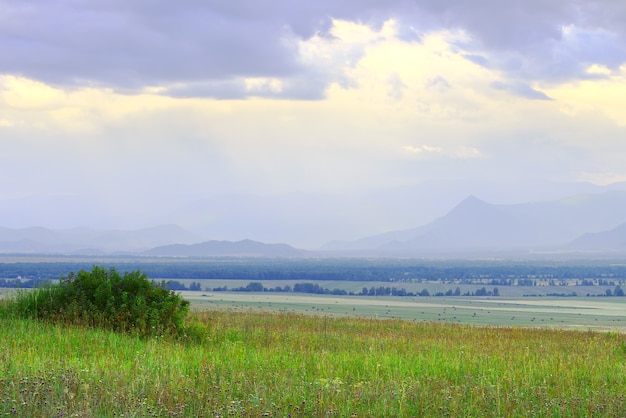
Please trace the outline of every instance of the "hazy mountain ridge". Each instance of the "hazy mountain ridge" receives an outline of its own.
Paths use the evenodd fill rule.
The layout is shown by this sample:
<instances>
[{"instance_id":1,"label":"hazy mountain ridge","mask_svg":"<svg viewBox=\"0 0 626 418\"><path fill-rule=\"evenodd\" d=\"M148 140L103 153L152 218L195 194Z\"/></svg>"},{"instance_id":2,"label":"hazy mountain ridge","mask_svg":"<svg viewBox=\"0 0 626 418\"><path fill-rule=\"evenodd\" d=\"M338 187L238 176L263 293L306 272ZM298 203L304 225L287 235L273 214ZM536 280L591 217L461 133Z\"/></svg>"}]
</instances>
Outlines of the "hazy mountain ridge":
<instances>
[{"instance_id":1,"label":"hazy mountain ridge","mask_svg":"<svg viewBox=\"0 0 626 418\"><path fill-rule=\"evenodd\" d=\"M598 251L605 250L626 250L626 223L623 223L615 228L605 231L594 233L587 233L571 242L569 248L581 250L594 250Z\"/></svg>"},{"instance_id":2,"label":"hazy mountain ridge","mask_svg":"<svg viewBox=\"0 0 626 418\"><path fill-rule=\"evenodd\" d=\"M359 201L362 205L339 205L331 224L324 224L332 207L323 207L317 217L299 212L312 203L305 199L297 203L278 202L268 198L259 200L261 208L256 216L245 217L259 208L244 199L237 204L234 213L229 213L226 201L207 212L207 202L201 203L185 216L195 214L209 220L213 227L187 229L174 224L130 230L84 228L51 229L42 227L18 228L0 228L0 252L95 254L128 253L149 255L196 256L244 255L282 257L321 255L335 256L364 254L371 256L456 256L514 251L521 253L533 251L573 251L592 252L607 249L626 250L626 195L626 191L610 189L601 193L584 193L553 200L513 204L493 204L472 195L462 200L444 215L420 226L370 235L350 241L331 241L316 252L297 249L287 238L301 231L306 235L306 230L318 228L318 236L331 230L340 235L361 230L353 225L364 223L374 212L380 217L388 203L379 202L373 210L365 204L370 200ZM229 234L235 239L222 239L232 222L244 217L247 221ZM380 229L387 221L377 218L371 229ZM273 207L277 208L272 222L267 222L266 214ZM401 210L409 214L413 209L406 205ZM399 212L389 212L388 218L393 219ZM203 224L195 217L190 223ZM267 242L280 242L289 244L264 244ZM285 215L284 222L280 224L280 215ZM273 239L256 239L259 235ZM420 200L414 196L407 201Z\"/></svg>"},{"instance_id":3,"label":"hazy mountain ridge","mask_svg":"<svg viewBox=\"0 0 626 418\"><path fill-rule=\"evenodd\" d=\"M412 249L446 251L444 250L475 249L487 249L496 247L507 241L514 242L514 246L523 245L528 241L527 231L521 219L505 210L503 206L497 205L491 205L471 195L446 215L416 230L411 238L405 241L394 241L381 246L382 250L408 250Z\"/></svg>"},{"instance_id":4,"label":"hazy mountain ridge","mask_svg":"<svg viewBox=\"0 0 626 418\"><path fill-rule=\"evenodd\" d=\"M198 236L175 225L163 225L154 227L135 230L102 230L87 228L60 229L56 230L40 227L12 229L0 227L0 251L6 253L10 252L25 253L76 253L87 254L119 252L133 252L142 251L160 245L170 244L174 242L191 243L199 241Z\"/></svg>"},{"instance_id":5,"label":"hazy mountain ridge","mask_svg":"<svg viewBox=\"0 0 626 418\"><path fill-rule=\"evenodd\" d=\"M154 256L195 257L237 256L260 257L292 257L305 256L307 252L282 243L269 244L251 240L242 240L238 242L213 240L195 244L178 244L161 246L148 250L143 254Z\"/></svg>"},{"instance_id":6,"label":"hazy mountain ridge","mask_svg":"<svg viewBox=\"0 0 626 418\"><path fill-rule=\"evenodd\" d=\"M39 227L16 229L0 228L0 252L11 253L43 253L58 254L62 253L94 255L94 254L129 253L152 256L195 257L230 256L273 257L290 257L305 256L307 252L282 243L268 244L252 240L230 241L219 241L215 240L200 242L197 236L175 225L166 225L138 230L95 230L87 228L79 228L64 230L55 230Z\"/></svg>"},{"instance_id":7,"label":"hazy mountain ridge","mask_svg":"<svg viewBox=\"0 0 626 418\"><path fill-rule=\"evenodd\" d=\"M600 193L613 190L626 190L626 183L615 183L604 187L587 183L553 183L545 181L529 181L514 183L495 182L472 185L454 181L430 181L423 183L344 194L320 193L296 193L274 196L235 195L213 197L183 205L176 210L163 216L160 222L177 224L208 239L239 240L248 238L264 242L287 242L298 247L310 249L318 248L331 240L354 241L387 233L400 233L400 240L404 240L404 231L426 224L441 216L469 195L480 196L484 201L506 204L521 202L541 202L567 198L578 195Z\"/></svg>"},{"instance_id":8,"label":"hazy mountain ridge","mask_svg":"<svg viewBox=\"0 0 626 418\"><path fill-rule=\"evenodd\" d=\"M540 180L529 180L513 182L496 179L479 183L461 180L430 180L419 183L392 187L383 187L351 192L296 192L273 195L233 194L214 195L201 198L191 196L174 199L136 200L107 200L98 194L91 196L33 196L22 198L0 198L0 226L15 228L40 226L55 230L74 229L79 226L97 230L138 230L160 225L176 225L196 235L196 240L163 242L155 244L188 243L210 240L238 241L244 239L251 239L262 242L285 242L300 248L315 249L332 240L351 241L392 231L403 231L427 224L440 217L468 196L473 195L493 204L517 204L521 202L546 202L583 194L595 194L613 190L626 190L625 182L602 186L585 183L558 183ZM407 240L401 235L400 241Z\"/></svg>"},{"instance_id":9,"label":"hazy mountain ridge","mask_svg":"<svg viewBox=\"0 0 626 418\"><path fill-rule=\"evenodd\" d=\"M372 236L351 242L332 242L322 248L326 250L349 251L367 250L374 253L390 255L427 255L464 252L525 251L533 250L586 249L599 249L598 244L610 249L626 241L626 233L622 242L615 238L626 230L618 228L611 233L597 236L592 240L593 234L613 228L626 222L626 192L612 191L600 194L588 194L552 201L505 205L490 204L472 196L465 199L444 216L420 227ZM588 234L586 240L579 237Z\"/></svg>"}]
</instances>

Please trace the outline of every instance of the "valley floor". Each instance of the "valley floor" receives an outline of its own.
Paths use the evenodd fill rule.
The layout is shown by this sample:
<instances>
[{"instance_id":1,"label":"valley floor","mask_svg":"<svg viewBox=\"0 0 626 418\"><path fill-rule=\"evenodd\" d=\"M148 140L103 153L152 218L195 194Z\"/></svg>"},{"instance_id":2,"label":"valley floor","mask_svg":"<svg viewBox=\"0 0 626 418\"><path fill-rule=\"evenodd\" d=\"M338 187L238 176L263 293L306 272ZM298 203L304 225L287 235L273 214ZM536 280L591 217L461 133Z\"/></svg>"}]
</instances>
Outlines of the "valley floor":
<instances>
[{"instance_id":1,"label":"valley floor","mask_svg":"<svg viewBox=\"0 0 626 418\"><path fill-rule=\"evenodd\" d=\"M352 316L365 318L402 319L411 321L452 323L510 327L514 326L589 329L598 330L613 330L619 332L626 332L626 298L588 297L525 297L515 298L493 297L376 297L290 294L265 292L261 293L235 292L183 292L184 297L192 302L192 308L199 310L229 310L237 312L255 311L299 313L313 315Z\"/></svg>"}]
</instances>

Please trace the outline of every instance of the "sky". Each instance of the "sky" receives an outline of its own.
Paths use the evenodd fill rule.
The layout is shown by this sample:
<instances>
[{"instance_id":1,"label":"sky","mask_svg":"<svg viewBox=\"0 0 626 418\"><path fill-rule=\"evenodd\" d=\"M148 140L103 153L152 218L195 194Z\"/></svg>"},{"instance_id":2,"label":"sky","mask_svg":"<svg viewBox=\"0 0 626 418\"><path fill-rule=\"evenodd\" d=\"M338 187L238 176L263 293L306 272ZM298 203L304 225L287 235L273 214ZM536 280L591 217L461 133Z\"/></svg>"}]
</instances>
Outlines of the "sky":
<instances>
[{"instance_id":1,"label":"sky","mask_svg":"<svg viewBox=\"0 0 626 418\"><path fill-rule=\"evenodd\" d=\"M605 184L626 180L626 2L615 0L592 1L572 0L324 0L308 1L286 0L0 0L0 201L38 196L95 196L127 209L142 204L168 206L223 194L345 193L444 180L483 181L495 178L504 182L524 179Z\"/></svg>"}]
</instances>

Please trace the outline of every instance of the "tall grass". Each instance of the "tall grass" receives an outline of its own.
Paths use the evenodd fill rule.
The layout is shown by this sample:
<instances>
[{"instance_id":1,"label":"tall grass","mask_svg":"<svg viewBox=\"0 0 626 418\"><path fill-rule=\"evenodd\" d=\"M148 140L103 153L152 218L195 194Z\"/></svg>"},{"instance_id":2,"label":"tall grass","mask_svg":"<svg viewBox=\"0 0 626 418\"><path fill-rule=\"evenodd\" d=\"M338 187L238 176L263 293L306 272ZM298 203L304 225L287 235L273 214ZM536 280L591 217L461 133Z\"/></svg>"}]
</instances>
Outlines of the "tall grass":
<instances>
[{"instance_id":1,"label":"tall grass","mask_svg":"<svg viewBox=\"0 0 626 418\"><path fill-rule=\"evenodd\" d=\"M0 322L0 415L33 416L359 416L367 417L426 416L624 416L626 412L626 338L619 334L512 328L492 328L383 320L302 316L287 314L204 312L191 315L204 330L205 339L197 343L161 338L146 339L95 329L87 329L7 317Z\"/></svg>"}]
</instances>

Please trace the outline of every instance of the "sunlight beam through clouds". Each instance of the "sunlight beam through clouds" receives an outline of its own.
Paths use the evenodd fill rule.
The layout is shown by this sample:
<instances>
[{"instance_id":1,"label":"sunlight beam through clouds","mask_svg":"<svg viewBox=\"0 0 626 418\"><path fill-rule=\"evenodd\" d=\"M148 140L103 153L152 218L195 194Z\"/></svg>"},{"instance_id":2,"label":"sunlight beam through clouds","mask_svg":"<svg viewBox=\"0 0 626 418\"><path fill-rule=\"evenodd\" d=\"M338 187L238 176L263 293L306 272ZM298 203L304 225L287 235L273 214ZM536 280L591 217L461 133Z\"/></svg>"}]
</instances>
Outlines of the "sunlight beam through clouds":
<instances>
[{"instance_id":1,"label":"sunlight beam through clouds","mask_svg":"<svg viewBox=\"0 0 626 418\"><path fill-rule=\"evenodd\" d=\"M610 1L478 1L301 2L196 2L187 4L131 2L80 3L64 0L46 2L1 0L0 44L5 52L0 60L0 176L4 198L48 194L105 194L117 200L177 201L227 193L265 194L318 192L341 193L407 185L436 179L513 180L528 178L603 183L625 179L626 77L626 6Z\"/></svg>"}]
</instances>

